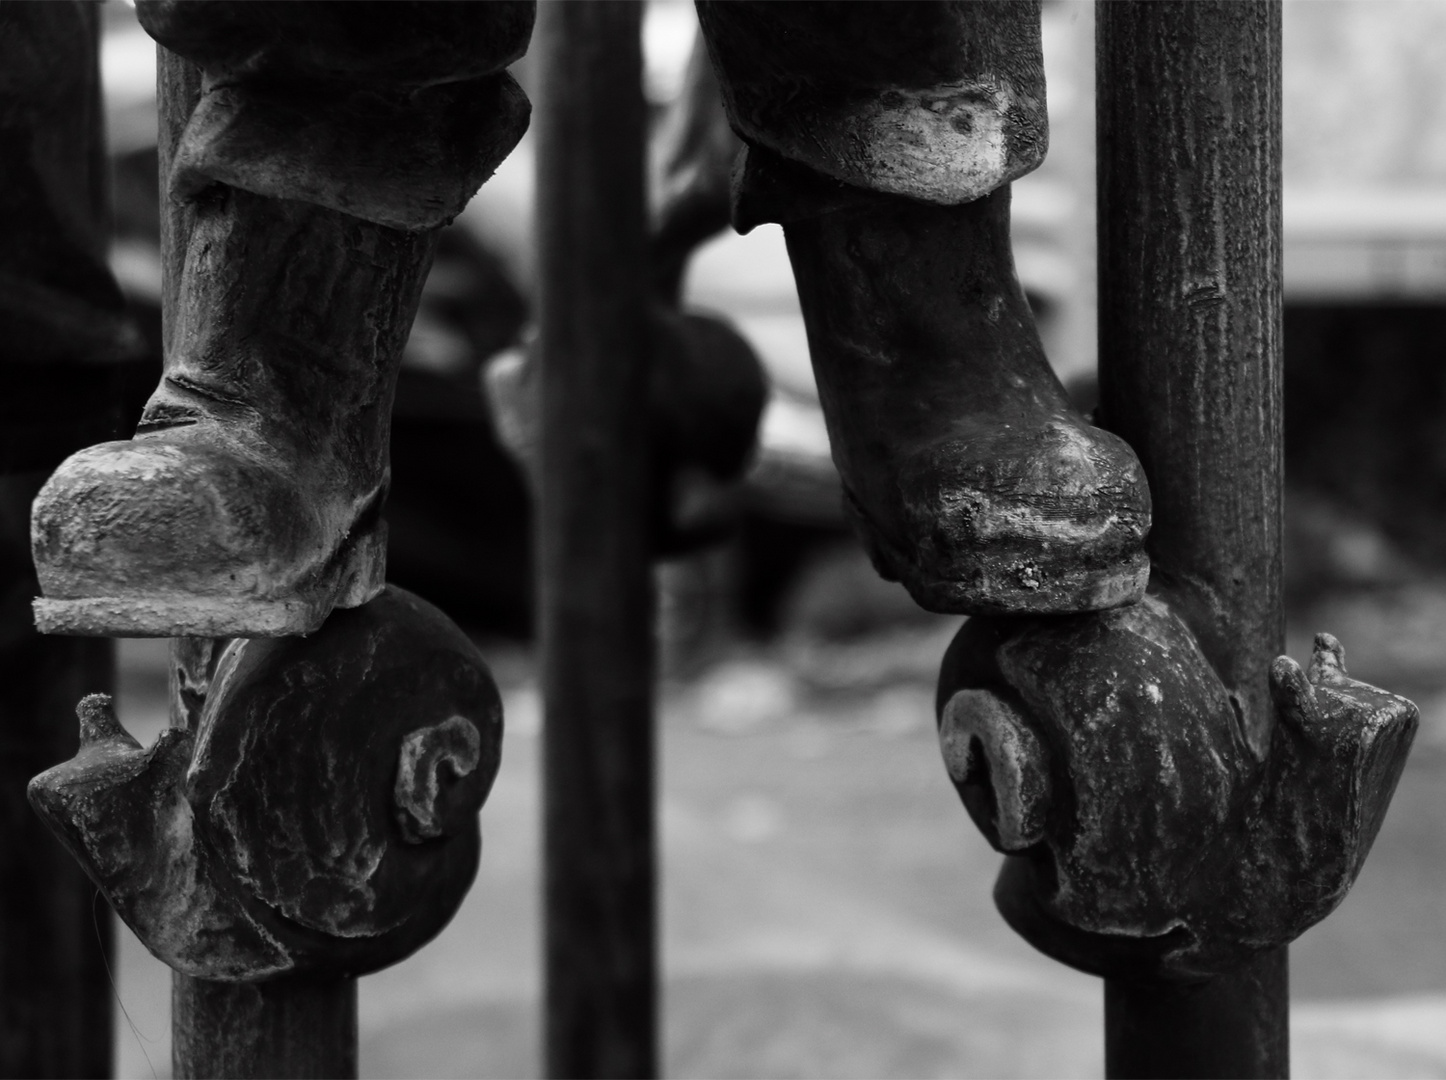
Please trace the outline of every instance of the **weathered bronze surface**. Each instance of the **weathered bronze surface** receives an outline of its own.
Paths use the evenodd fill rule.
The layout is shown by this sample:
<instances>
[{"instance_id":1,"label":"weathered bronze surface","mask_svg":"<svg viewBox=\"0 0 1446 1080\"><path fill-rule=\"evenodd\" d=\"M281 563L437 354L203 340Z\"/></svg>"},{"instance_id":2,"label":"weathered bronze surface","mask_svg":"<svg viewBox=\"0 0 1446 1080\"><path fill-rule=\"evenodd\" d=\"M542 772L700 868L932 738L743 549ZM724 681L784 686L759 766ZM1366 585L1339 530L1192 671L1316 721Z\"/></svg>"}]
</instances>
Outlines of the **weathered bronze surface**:
<instances>
[{"instance_id":1,"label":"weathered bronze surface","mask_svg":"<svg viewBox=\"0 0 1446 1080\"><path fill-rule=\"evenodd\" d=\"M415 237L297 201L266 198L218 186L198 207L189 239L181 308L163 383L147 404L136 439L94 446L67 459L34 504L33 551L45 597L36 604L37 621L44 632L217 636L295 633L312 629L334 605L353 606L376 594L384 574L385 530L380 516L388 479L386 449L396 368L431 256L432 237Z\"/></svg>"},{"instance_id":2,"label":"weathered bronze surface","mask_svg":"<svg viewBox=\"0 0 1446 1080\"><path fill-rule=\"evenodd\" d=\"M1257 954L1286 944L1337 907L1356 878L1383 819L1419 720L1413 703L1347 677L1339 643L1320 634L1308 675L1288 657L1277 658L1270 679L1278 714L1264 758L1254 754L1229 694L1185 624L1160 600L1149 598L1124 609L1052 620L973 620L962 629L944 660L940 683L940 740L951 778L978 827L1008 859L996 890L998 906L1012 926L1035 945L1063 962L1106 977L1201 979L1233 970Z\"/></svg>"},{"instance_id":3,"label":"weathered bronze surface","mask_svg":"<svg viewBox=\"0 0 1446 1080\"><path fill-rule=\"evenodd\" d=\"M743 138L822 174L861 188L947 205L973 201L1038 167L1047 149L1047 122L1038 3L1033 0L980 4L929 0L919 3L778 3L702 0L697 8L733 124Z\"/></svg>"},{"instance_id":4,"label":"weathered bronze surface","mask_svg":"<svg viewBox=\"0 0 1446 1080\"><path fill-rule=\"evenodd\" d=\"M45 597L36 607L44 631L175 635L172 727L144 749L120 727L104 694L81 701L80 753L31 782L32 803L146 945L175 970L176 1075L355 1075L355 976L400 960L436 934L456 910L475 873L481 846L476 815L499 765L501 721L498 693L473 645L437 609L383 584L387 442L395 371L440 224L450 220L522 134L528 105L503 67L522 53L532 24L531 5L143 4L141 21L163 45L160 68L165 377L132 441L92 447L63 464L36 502L32 540Z\"/></svg>"},{"instance_id":5,"label":"weathered bronze surface","mask_svg":"<svg viewBox=\"0 0 1446 1080\"><path fill-rule=\"evenodd\" d=\"M940 674L940 732L947 765L970 814L1008 859L996 894L1006 919L1046 953L1110 979L1109 1008L1138 1020L1140 997L1203 983L1185 1054L1111 1058L1110 1070L1284 1072L1284 944L1340 903L1371 848L1418 720L1411 703L1346 677L1340 646L1323 634L1308 673L1279 650L1278 26L1268 5L1114 5L1101 17L1103 430L1071 410L1046 362L1009 253L1009 181L1038 165L1046 142L1037 4L701 5L704 31L733 125L749 145L733 184L734 222L784 224L845 499L880 569L933 610L971 613ZM168 190L167 373L135 441L93 447L64 465L36 506L42 628L83 633L245 635L224 648L194 637L178 645L177 725L144 750L96 695L81 702L81 752L31 785L36 806L151 949L178 970L178 1072L226 1069L215 1030L240 1021L296 1050L308 1017L326 1017L326 1067L353 1071L354 976L406 956L449 919L478 865L477 810L496 770L500 720L495 689L471 646L436 610L381 584L390 382L438 225L455 213L521 134L527 106L502 69L526 44L531 5L188 4L154 0L141 16L160 41L205 69L184 109L162 117ZM548 1066L556 1074L649 1075L657 1066L650 557L710 537L726 504L714 491L742 468L763 394L755 357L728 326L675 310L687 254L721 219L721 167L734 152L695 62L647 249L636 7L552 5L541 165L543 281L537 370L512 369L516 439L538 472L547 740ZM1233 1056L1202 1050L1216 1017L1259 1020ZM1139 1042L1162 1045L1161 1012ZM190 77L162 64L163 87Z\"/></svg>"},{"instance_id":6,"label":"weathered bronze surface","mask_svg":"<svg viewBox=\"0 0 1446 1080\"><path fill-rule=\"evenodd\" d=\"M35 611L46 632L172 636L272 635L311 632L333 608L363 604L383 587L386 537L380 514L388 486L387 447L397 366L431 259L436 228L450 220L520 137L529 117L525 97L502 68L526 47L532 7L516 4L438 6L227 3L196 5L159 1L140 5L141 22L163 45L201 65L205 77L168 161L167 197L187 206L182 275L167 314L166 375L147 407L135 439L91 447L64 463L35 502L34 554L44 595Z\"/></svg>"},{"instance_id":7,"label":"weathered bronze surface","mask_svg":"<svg viewBox=\"0 0 1446 1080\"><path fill-rule=\"evenodd\" d=\"M1139 597L1149 575L1142 544L1150 524L1150 493L1137 459L1123 440L1090 424L1071 407L1043 352L1029 306L1015 275L1009 239L1008 187L961 206L940 207L892 196L872 196L851 206L784 223L835 463L844 482L844 502L882 575L903 582L919 604L934 611L978 613L1068 612L1112 607Z\"/></svg>"},{"instance_id":8,"label":"weathered bronze surface","mask_svg":"<svg viewBox=\"0 0 1446 1080\"><path fill-rule=\"evenodd\" d=\"M1015 274L1009 236L1009 181L1037 167L1047 144L1038 6L1029 4L700 4L699 12L732 124L749 145L734 178L734 224L743 232L762 222L782 223L798 288L813 366L846 508L882 576L903 582L918 603L934 611L979 614L1058 613L1114 607L1142 596L1150 570L1142 546L1152 518L1148 486L1131 447L1075 412L1045 358L1032 314Z\"/></svg>"},{"instance_id":9,"label":"weathered bronze surface","mask_svg":"<svg viewBox=\"0 0 1446 1080\"><path fill-rule=\"evenodd\" d=\"M361 608L335 612L319 632L307 638L237 639L216 654L208 685L184 693L183 721L144 749L120 726L105 695L88 696L79 705L81 748L75 758L40 775L30 785L31 802L146 946L177 972L213 981L263 981L285 976L352 977L395 963L435 936L451 917L475 876L480 849L477 815L500 765L501 711L497 691L475 646L437 609L400 589L390 588Z\"/></svg>"}]
</instances>

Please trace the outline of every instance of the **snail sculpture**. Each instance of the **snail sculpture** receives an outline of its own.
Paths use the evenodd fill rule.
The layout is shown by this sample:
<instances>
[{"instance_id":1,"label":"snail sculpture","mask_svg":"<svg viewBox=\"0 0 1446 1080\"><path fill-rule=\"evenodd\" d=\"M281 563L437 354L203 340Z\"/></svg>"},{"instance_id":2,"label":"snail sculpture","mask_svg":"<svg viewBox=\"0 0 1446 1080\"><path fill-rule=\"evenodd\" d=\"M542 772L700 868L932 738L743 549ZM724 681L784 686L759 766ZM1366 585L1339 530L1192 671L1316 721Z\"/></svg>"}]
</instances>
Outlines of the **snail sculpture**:
<instances>
[{"instance_id":1,"label":"snail sculpture","mask_svg":"<svg viewBox=\"0 0 1446 1080\"><path fill-rule=\"evenodd\" d=\"M177 971L211 981L248 982L288 977L354 977L394 964L435 936L456 912L477 871L481 846L478 816L500 765L502 718L499 694L475 645L435 607L390 585L378 598L359 608L336 611L311 638L236 639L221 650L194 725L166 730L146 749L121 727L105 694L86 697L78 706L82 746L74 758L34 778L28 790L32 804L150 951Z\"/></svg>"},{"instance_id":2,"label":"snail sculpture","mask_svg":"<svg viewBox=\"0 0 1446 1080\"><path fill-rule=\"evenodd\" d=\"M944 658L939 687L939 737L948 772L977 827L1007 859L995 889L996 903L1011 926L1044 953L1082 970L1113 978L1205 979L1235 968L1257 953L1288 943L1332 911L1349 891L1378 832L1417 727L1418 711L1410 701L1347 677L1341 645L1328 634L1318 635L1309 671L1280 656L1269 674L1277 720L1265 756L1251 752L1234 702L1185 623L1160 599L1149 597L1126 608L1054 619L974 619L964 625Z\"/></svg>"}]
</instances>

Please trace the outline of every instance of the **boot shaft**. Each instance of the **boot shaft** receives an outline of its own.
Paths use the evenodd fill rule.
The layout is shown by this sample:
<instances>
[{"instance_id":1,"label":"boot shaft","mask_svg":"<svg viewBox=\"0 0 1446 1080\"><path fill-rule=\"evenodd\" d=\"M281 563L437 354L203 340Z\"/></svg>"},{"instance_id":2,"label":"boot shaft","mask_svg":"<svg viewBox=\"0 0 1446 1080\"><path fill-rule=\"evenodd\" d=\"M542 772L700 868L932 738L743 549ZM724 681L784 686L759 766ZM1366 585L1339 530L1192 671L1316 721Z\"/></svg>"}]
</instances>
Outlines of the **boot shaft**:
<instances>
[{"instance_id":1,"label":"boot shaft","mask_svg":"<svg viewBox=\"0 0 1446 1080\"><path fill-rule=\"evenodd\" d=\"M890 438L900 443L938 437L940 408L950 402L961 416L980 416L990 424L1033 423L1038 416L1067 413L1067 396L1046 359L1032 312L1015 272L1009 234L1010 191L1007 186L982 199L952 208L863 193L859 205L784 224L821 397L837 451L849 442L841 424L866 430L887 414Z\"/></svg>"},{"instance_id":2,"label":"boot shaft","mask_svg":"<svg viewBox=\"0 0 1446 1080\"><path fill-rule=\"evenodd\" d=\"M197 203L163 383L142 417L142 433L215 416L257 426L267 445L286 449L303 468L325 445L340 444L338 459L364 473L352 479L366 487L380 480L396 373L435 247L435 233L409 234L299 201L271 199L215 184Z\"/></svg>"}]
</instances>

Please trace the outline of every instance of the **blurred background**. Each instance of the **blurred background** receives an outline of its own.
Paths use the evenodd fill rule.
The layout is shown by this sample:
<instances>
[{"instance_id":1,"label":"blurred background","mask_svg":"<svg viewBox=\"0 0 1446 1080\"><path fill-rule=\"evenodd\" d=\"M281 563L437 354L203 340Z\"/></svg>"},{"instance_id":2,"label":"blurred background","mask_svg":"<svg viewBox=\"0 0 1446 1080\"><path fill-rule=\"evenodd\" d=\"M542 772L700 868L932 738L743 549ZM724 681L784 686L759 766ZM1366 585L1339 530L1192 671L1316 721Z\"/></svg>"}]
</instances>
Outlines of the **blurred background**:
<instances>
[{"instance_id":1,"label":"blurred background","mask_svg":"<svg viewBox=\"0 0 1446 1080\"><path fill-rule=\"evenodd\" d=\"M1091 1076L1102 1072L1101 986L1042 957L1004 927L989 899L998 859L974 830L947 779L934 741L933 678L959 620L926 614L873 573L844 524L782 233L765 225L746 237L724 234L697 253L686 280L685 305L727 315L763 358L772 384L740 529L720 548L658 567L665 1068L674 1076ZM1285 5L1286 568L1291 655L1305 659L1313 633L1327 629L1344 641L1352 674L1417 700L1424 722L1394 804L1361 880L1340 910L1291 949L1295 1075L1446 1077L1446 417L1446 1L1290 0ZM538 700L531 654L529 495L489 424L481 373L487 360L525 335L533 293L532 142L527 138L445 234L404 359L392 443L390 578L439 604L479 639L504 690L507 730L503 770L483 815L485 850L480 878L453 926L412 960L361 982L362 1076L536 1076L540 963ZM1043 16L1052 146L1044 167L1014 186L1014 238L1017 267L1061 379L1086 409L1094 399L1093 7L1082 0L1046 0ZM137 412L159 377L159 264L154 47L125 3L107 3L104 57L117 232L112 264L156 354L130 391ZM117 982L119 1076L169 1076L169 972L123 929ZM659 113L679 91L697 23L687 0L650 0L645 21L646 93ZM164 642L122 642L121 719L145 742L165 723Z\"/></svg>"}]
</instances>

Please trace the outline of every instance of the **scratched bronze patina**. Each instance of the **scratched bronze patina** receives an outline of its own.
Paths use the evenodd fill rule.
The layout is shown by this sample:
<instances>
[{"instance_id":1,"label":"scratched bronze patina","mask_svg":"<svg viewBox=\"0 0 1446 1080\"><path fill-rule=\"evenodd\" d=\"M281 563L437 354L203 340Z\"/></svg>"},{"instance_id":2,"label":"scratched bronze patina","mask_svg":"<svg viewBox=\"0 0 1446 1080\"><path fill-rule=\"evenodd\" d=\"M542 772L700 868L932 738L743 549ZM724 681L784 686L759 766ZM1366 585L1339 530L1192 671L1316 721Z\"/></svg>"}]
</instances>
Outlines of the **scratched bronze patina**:
<instances>
[{"instance_id":1,"label":"scratched bronze patina","mask_svg":"<svg viewBox=\"0 0 1446 1080\"><path fill-rule=\"evenodd\" d=\"M319 632L307 638L237 639L220 651L205 696L191 695L188 726L167 729L150 748L140 746L118 723L107 695L87 696L78 707L82 746L74 758L34 778L28 791L32 804L150 951L178 972L213 981L250 982L289 977L354 977L398 962L436 935L454 914L476 874L481 842L477 816L500 765L502 718L497 690L475 646L437 608L390 586L362 608L334 612Z\"/></svg>"},{"instance_id":2,"label":"scratched bronze patina","mask_svg":"<svg viewBox=\"0 0 1446 1080\"><path fill-rule=\"evenodd\" d=\"M43 632L146 636L256 636L311 632L335 606L353 607L375 596L383 585L390 415L398 364L433 254L436 230L453 218L520 138L529 120L527 98L504 68L524 51L534 15L528 3L461 5L190 3L155 0L137 6L142 24L161 45L200 66L204 79L170 156L165 187L179 226L179 269L166 310L165 374L132 440L94 445L64 462L34 502L32 548L42 590L35 617Z\"/></svg>"},{"instance_id":3,"label":"scratched bronze patina","mask_svg":"<svg viewBox=\"0 0 1446 1080\"><path fill-rule=\"evenodd\" d=\"M1150 570L1142 547L1152 519L1149 486L1131 447L1074 411L1044 355L1033 315L1016 277L1010 240L1010 181L1035 170L1046 153L1047 129L1038 4L1026 1L1002 3L835 4L699 3L699 13L731 123L748 147L735 173L733 221L741 232L767 221L782 224L794 272L819 394L848 513L882 576L902 582L919 604L933 611L978 614L1056 613L1110 608L1142 596Z\"/></svg>"},{"instance_id":4,"label":"scratched bronze patina","mask_svg":"<svg viewBox=\"0 0 1446 1080\"><path fill-rule=\"evenodd\" d=\"M1286 944L1334 910L1355 881L1383 819L1419 720L1412 702L1347 677L1339 642L1320 634L1308 673L1287 657L1277 658L1269 676L1278 715L1263 758L1252 751L1230 696L1185 623L1153 596L1127 608L1054 620L973 620L960 631L944 660L939 689L939 737L949 774L974 821L996 849L1009 855L994 894L1003 915L1020 934L1054 958L1098 975L1201 979L1235 969L1255 954Z\"/></svg>"}]
</instances>

